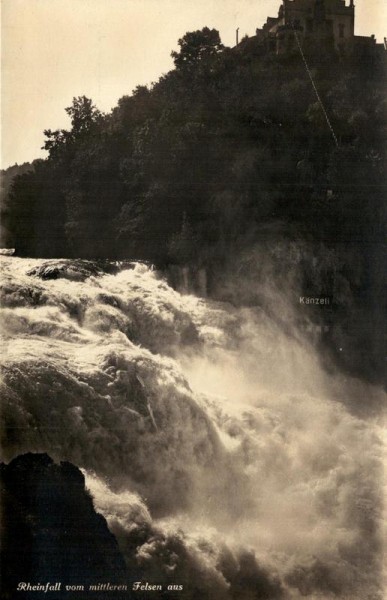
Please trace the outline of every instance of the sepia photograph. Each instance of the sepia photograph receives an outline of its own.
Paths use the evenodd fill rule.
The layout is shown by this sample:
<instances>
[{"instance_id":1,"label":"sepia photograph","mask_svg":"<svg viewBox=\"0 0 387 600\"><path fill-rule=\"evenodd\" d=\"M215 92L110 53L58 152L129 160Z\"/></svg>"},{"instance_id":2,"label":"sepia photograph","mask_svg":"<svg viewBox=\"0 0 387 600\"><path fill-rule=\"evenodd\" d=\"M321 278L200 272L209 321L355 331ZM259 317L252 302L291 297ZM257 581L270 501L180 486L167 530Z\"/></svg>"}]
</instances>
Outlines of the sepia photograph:
<instances>
[{"instance_id":1,"label":"sepia photograph","mask_svg":"<svg viewBox=\"0 0 387 600\"><path fill-rule=\"evenodd\" d=\"M383 600L387 598L386 543L386 461L387 21L386 0L1 0L1 171L0 194L1 402L0 597L9 600Z\"/></svg>"}]
</instances>

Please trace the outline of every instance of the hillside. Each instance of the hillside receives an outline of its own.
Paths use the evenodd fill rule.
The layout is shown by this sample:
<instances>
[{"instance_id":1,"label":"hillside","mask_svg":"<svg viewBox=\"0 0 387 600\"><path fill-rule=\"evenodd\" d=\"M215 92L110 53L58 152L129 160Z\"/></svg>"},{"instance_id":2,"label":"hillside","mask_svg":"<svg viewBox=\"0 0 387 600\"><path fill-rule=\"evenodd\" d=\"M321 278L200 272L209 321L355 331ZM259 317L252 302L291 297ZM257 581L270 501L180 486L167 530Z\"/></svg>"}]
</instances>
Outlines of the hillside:
<instances>
[{"instance_id":1,"label":"hillside","mask_svg":"<svg viewBox=\"0 0 387 600\"><path fill-rule=\"evenodd\" d=\"M7 202L11 185L14 179L18 176L33 170L33 164L27 162L20 165L16 164L4 169L0 170L0 246L5 247L9 246L11 242L11 236L4 223L7 218L8 209Z\"/></svg>"},{"instance_id":2,"label":"hillside","mask_svg":"<svg viewBox=\"0 0 387 600\"><path fill-rule=\"evenodd\" d=\"M330 296L333 307L329 315L312 308L308 316L324 333L324 344L351 370L378 381L383 368L380 335L383 319L383 241L385 237L385 210L386 69L383 54L341 58L332 50L308 55L310 71L323 104L318 101L301 56L257 53L251 44L243 43L235 49L224 48L216 30L205 29L187 34L179 41L180 51L173 54L175 67L150 88L138 86L130 96L124 96L109 114L104 115L84 96L77 97L66 110L71 119L72 130L44 131L48 160L36 162L34 171L16 177L10 191L4 221L18 256L96 258L126 258L148 260L169 273L176 286L180 268L186 268L190 288L238 303L266 303L255 286L243 286L243 280L259 282L264 277L298 295ZM345 347L347 359L339 354Z\"/></svg>"}]
</instances>

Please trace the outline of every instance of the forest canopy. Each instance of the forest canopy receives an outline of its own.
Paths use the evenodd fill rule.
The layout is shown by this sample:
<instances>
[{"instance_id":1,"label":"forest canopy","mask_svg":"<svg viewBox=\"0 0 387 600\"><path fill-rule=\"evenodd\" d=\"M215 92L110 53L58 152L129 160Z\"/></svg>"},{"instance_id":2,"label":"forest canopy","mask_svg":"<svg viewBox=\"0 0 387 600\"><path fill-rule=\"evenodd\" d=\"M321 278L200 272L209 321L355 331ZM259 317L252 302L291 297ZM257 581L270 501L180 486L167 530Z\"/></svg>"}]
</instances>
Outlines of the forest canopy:
<instances>
[{"instance_id":1,"label":"forest canopy","mask_svg":"<svg viewBox=\"0 0 387 600\"><path fill-rule=\"evenodd\" d=\"M7 242L22 256L125 257L147 259L159 265L184 261L222 261L230 251L255 237L270 222L286 222L288 232L325 241L382 235L383 162L385 157L385 62L379 56L345 59L326 52L310 57L312 73L339 144L336 145L299 53L282 56L257 52L245 43L233 49L223 47L217 30L206 28L185 34L179 41L180 52L172 52L175 68L150 87L138 86L131 95L122 97L110 114L102 114L86 96L77 96L66 110L71 120L71 130L44 131L48 159L35 161L33 170L14 178L2 219L9 233Z\"/></svg>"}]
</instances>

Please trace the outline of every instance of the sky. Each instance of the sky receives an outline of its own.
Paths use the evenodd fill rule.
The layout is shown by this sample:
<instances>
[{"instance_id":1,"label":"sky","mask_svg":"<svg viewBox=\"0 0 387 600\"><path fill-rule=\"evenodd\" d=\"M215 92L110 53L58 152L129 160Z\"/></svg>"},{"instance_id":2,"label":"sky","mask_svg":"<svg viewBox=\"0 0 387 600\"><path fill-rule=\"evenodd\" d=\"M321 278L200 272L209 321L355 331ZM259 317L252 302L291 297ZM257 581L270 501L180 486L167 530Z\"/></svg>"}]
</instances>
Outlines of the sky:
<instances>
[{"instance_id":1,"label":"sky","mask_svg":"<svg viewBox=\"0 0 387 600\"><path fill-rule=\"evenodd\" d=\"M225 45L235 45L235 28L240 27L240 38L245 34L254 35L255 29L263 24L268 16L277 16L280 0L1 0L1 164L2 168L46 156L41 148L44 140L43 129L69 128L69 120L64 109L71 104L73 96L89 96L101 111L107 112L116 105L119 98L130 93L137 85L150 84L173 67L170 51L178 48L177 42L186 32L207 27L218 29ZM356 35L375 35L381 43L386 32L383 27L387 20L387 2L383 0L356 0Z\"/></svg>"}]
</instances>

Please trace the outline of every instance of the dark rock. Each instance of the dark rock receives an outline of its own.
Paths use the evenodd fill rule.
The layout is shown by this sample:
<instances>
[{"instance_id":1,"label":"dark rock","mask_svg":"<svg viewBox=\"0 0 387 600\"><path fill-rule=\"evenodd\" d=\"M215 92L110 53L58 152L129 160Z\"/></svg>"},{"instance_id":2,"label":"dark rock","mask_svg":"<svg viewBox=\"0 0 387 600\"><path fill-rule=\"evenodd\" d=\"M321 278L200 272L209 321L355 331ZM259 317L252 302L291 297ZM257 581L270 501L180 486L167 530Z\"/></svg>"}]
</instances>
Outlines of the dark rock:
<instances>
[{"instance_id":1,"label":"dark rock","mask_svg":"<svg viewBox=\"0 0 387 600\"><path fill-rule=\"evenodd\" d=\"M89 277L94 276L100 276L104 274L117 274L121 269L121 265L114 261L109 261L65 260L51 260L31 269L27 273L28 275L38 277L44 280L49 280L62 278L74 281L83 281Z\"/></svg>"},{"instance_id":2,"label":"dark rock","mask_svg":"<svg viewBox=\"0 0 387 600\"><path fill-rule=\"evenodd\" d=\"M0 469L3 515L3 542L1 550L2 596L4 600L31 598L37 599L50 597L51 600L74 598L74 593L65 591L65 585L83 585L86 593L89 585L106 582L117 585L127 583L126 568L115 538L108 528L103 516L95 512L91 497L85 488L84 476L78 468L66 461L56 465L47 454L35 454L30 453L16 457L7 465L2 464ZM29 591L16 591L19 582L28 582L32 585L61 582L63 587L60 592ZM130 598L128 594L109 592L109 599ZM92 598L106 598L106 593L92 592ZM89 597L87 593L76 597Z\"/></svg>"}]
</instances>

